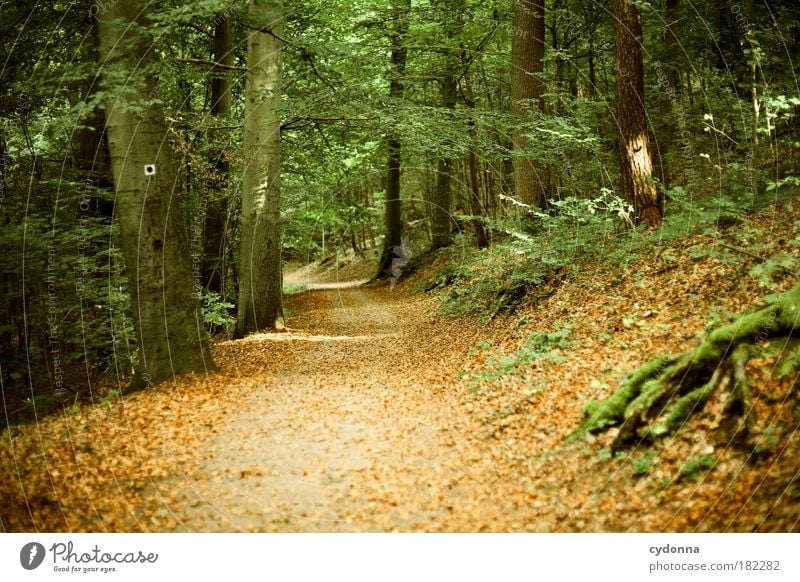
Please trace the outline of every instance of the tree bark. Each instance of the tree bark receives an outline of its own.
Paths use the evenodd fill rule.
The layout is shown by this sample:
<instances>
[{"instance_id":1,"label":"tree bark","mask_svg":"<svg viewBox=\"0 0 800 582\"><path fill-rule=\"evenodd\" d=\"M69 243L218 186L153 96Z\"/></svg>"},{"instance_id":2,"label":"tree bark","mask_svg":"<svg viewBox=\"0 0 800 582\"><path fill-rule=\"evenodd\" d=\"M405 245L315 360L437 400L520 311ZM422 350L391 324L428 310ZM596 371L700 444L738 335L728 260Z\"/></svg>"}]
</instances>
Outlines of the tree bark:
<instances>
[{"instance_id":1,"label":"tree bark","mask_svg":"<svg viewBox=\"0 0 800 582\"><path fill-rule=\"evenodd\" d=\"M451 157L446 156L439 159L437 166L436 185L433 193L432 222L432 249L435 250L446 246L450 244L452 227L451 216L452 192L452 171L453 161ZM448 110L454 110L456 101L456 74L449 65L442 80L440 94L442 107Z\"/></svg>"},{"instance_id":2,"label":"tree bark","mask_svg":"<svg viewBox=\"0 0 800 582\"><path fill-rule=\"evenodd\" d=\"M678 31L679 21L678 16L679 0L667 0L665 13L666 27L664 35L664 42L666 50L666 61L664 76L659 79L660 91L660 118L660 137L657 146L661 169L661 181L665 188L670 188L670 170L668 157L675 139L675 122L673 118L674 101L680 96L680 72L675 63L678 57L675 52L678 47Z\"/></svg>"},{"instance_id":3,"label":"tree bark","mask_svg":"<svg viewBox=\"0 0 800 582\"><path fill-rule=\"evenodd\" d=\"M387 155L387 181L385 211L385 224L386 232L377 274L377 278L391 275L391 262L394 249L401 246L402 238L401 175L401 143L396 133L390 132L386 139ZM403 98L404 88L403 80L407 58L407 49L405 45L405 37L408 31L408 14L410 10L410 0L399 0L392 6L393 18L393 29L390 36L391 48L391 61L389 95L390 101L393 105L399 105Z\"/></svg>"},{"instance_id":4,"label":"tree bark","mask_svg":"<svg viewBox=\"0 0 800 582\"><path fill-rule=\"evenodd\" d=\"M256 0L249 5L248 14L251 27L248 38L248 68L245 93L245 121L243 146L245 162L241 211L241 238L239 258L239 298L236 337L242 337L248 333L263 329L283 330L285 326L282 304L282 277L280 223L280 193L281 147L280 117L282 71L282 31L283 8L281 0Z\"/></svg>"},{"instance_id":5,"label":"tree bark","mask_svg":"<svg viewBox=\"0 0 800 582\"><path fill-rule=\"evenodd\" d=\"M464 7L463 0L448 0L443 3L441 21L444 37L453 43L445 49L443 69L440 81L440 106L450 113L455 109L456 103L458 78L460 71L460 54L456 47L462 34ZM431 214L431 249L435 250L450 245L453 223L451 215L452 197L452 182L453 160L452 156L445 155L438 160L437 167L436 185L433 194Z\"/></svg>"},{"instance_id":6,"label":"tree bark","mask_svg":"<svg viewBox=\"0 0 800 582\"><path fill-rule=\"evenodd\" d=\"M466 53L462 52L466 72L464 76L464 95L465 103L470 112L469 124L470 144L468 156L468 166L470 190L470 204L473 226L476 238L476 244L478 248L488 247L488 239L482 218L485 214L481 200L477 153L477 143L478 139L474 112L476 104L471 78L466 60Z\"/></svg>"},{"instance_id":7,"label":"tree bark","mask_svg":"<svg viewBox=\"0 0 800 582\"><path fill-rule=\"evenodd\" d=\"M165 120L161 107L149 102L157 91L156 80L146 71L151 59L148 39L136 33L136 26L148 27L145 0L131 0L98 6L99 46L100 68L111 70L131 69L125 88L107 87L116 94L106 105L105 114L112 169L116 191L116 207L139 348L139 361L129 390L145 388L178 374L208 371L214 368L196 297L192 294L192 275L188 250L188 239L178 203L180 183L172 150L167 140ZM140 82L137 78L143 70L145 76Z\"/></svg>"},{"instance_id":8,"label":"tree bark","mask_svg":"<svg viewBox=\"0 0 800 582\"><path fill-rule=\"evenodd\" d=\"M538 102L538 107L542 109L543 103L541 99L543 84L540 76L544 69L545 35L545 0L517 0L514 8L511 65L511 113L522 120L527 120L531 115L530 104ZM518 131L512 135L513 151L514 187L517 197L524 203L537 208L546 208L547 204L546 190L548 177L538 162L524 154L530 145L527 137Z\"/></svg>"},{"instance_id":9,"label":"tree bark","mask_svg":"<svg viewBox=\"0 0 800 582\"><path fill-rule=\"evenodd\" d=\"M634 208L633 223L645 222L649 228L658 228L663 218L662 199L652 179L652 161L644 100L642 33L641 15L637 6L630 0L614 0L615 83L617 121L619 132L619 151L623 196Z\"/></svg>"},{"instance_id":10,"label":"tree bark","mask_svg":"<svg viewBox=\"0 0 800 582\"><path fill-rule=\"evenodd\" d=\"M204 232L204 266L202 278L203 285L207 290L217 292L224 298L226 294L226 274L225 264L229 253L226 233L227 211L227 201L225 193L228 184L229 164L225 156L225 148L219 148L211 154L211 161L218 179L213 183L207 184L205 193L206 205ZM232 19L225 15L219 15L216 21L214 41L214 62L226 66L233 66L234 37ZM211 115L220 118L229 117L231 108L231 81L228 73L223 70L213 70L211 85Z\"/></svg>"}]
</instances>

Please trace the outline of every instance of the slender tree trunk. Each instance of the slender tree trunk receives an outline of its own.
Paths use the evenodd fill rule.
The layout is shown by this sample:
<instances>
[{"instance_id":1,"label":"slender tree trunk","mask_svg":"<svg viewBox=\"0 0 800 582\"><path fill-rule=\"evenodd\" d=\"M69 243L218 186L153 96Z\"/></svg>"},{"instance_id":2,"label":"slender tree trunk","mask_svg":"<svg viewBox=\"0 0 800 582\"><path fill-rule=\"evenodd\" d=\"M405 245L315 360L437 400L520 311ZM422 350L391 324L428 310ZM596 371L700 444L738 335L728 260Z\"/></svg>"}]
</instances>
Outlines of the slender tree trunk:
<instances>
[{"instance_id":1,"label":"slender tree trunk","mask_svg":"<svg viewBox=\"0 0 800 582\"><path fill-rule=\"evenodd\" d=\"M649 228L657 228L663 219L662 198L652 180L652 162L644 101L642 34L641 16L639 9L632 0L614 0L615 74L616 107L619 132L619 150L623 195L634 208L634 224L645 222Z\"/></svg>"},{"instance_id":2,"label":"slender tree trunk","mask_svg":"<svg viewBox=\"0 0 800 582\"><path fill-rule=\"evenodd\" d=\"M237 337L262 329L283 330L285 326L282 304L282 279L280 221L280 187L281 153L280 115L282 72L282 31L283 8L281 0L256 0L249 5L248 70L246 79L243 146L245 162L241 210L241 238L239 258L239 301L236 333Z\"/></svg>"},{"instance_id":3,"label":"slender tree trunk","mask_svg":"<svg viewBox=\"0 0 800 582\"><path fill-rule=\"evenodd\" d=\"M470 203L471 213L473 217L472 222L476 237L476 245L480 248L488 247L488 240L482 218L485 214L481 200L480 184L478 174L478 164L476 146L478 140L474 112L476 103L473 90L472 79L467 68L464 81L465 91L465 103L470 112L470 117L468 122L470 142L468 157L468 167L470 190ZM467 67L466 54L462 52L465 68Z\"/></svg>"},{"instance_id":4,"label":"slender tree trunk","mask_svg":"<svg viewBox=\"0 0 800 582\"><path fill-rule=\"evenodd\" d=\"M760 105L758 99L758 59L755 54L750 54L749 59L751 87L750 93L753 118L751 137L755 155L755 146L759 145ZM755 8L753 0L748 0L748 17L751 23L755 23ZM752 50L756 49L750 29L746 35L746 39Z\"/></svg>"},{"instance_id":5,"label":"slender tree trunk","mask_svg":"<svg viewBox=\"0 0 800 582\"><path fill-rule=\"evenodd\" d=\"M460 55L454 47L458 42L462 32L464 8L463 0L448 0L443 3L442 26L444 37L454 44L447 47L444 57L443 70L440 80L440 105L450 113L455 109L457 94L457 81L460 70ZM437 167L436 185L432 199L431 245L432 251L450 245L453 222L451 214L452 204L452 183L453 161L452 156L445 155L438 160Z\"/></svg>"},{"instance_id":6,"label":"slender tree trunk","mask_svg":"<svg viewBox=\"0 0 800 582\"><path fill-rule=\"evenodd\" d=\"M401 190L401 144L397 133L390 132L386 139L387 155L387 178L385 214L385 223L386 233L378 269L377 277L390 275L392 255L395 248L400 246L402 241ZM407 57L405 39L408 29L408 14L410 10L410 0L399 0L392 6L393 18L393 29L390 36L391 48L391 60L389 98L393 105L399 105L403 98L404 87L403 82Z\"/></svg>"},{"instance_id":7,"label":"slender tree trunk","mask_svg":"<svg viewBox=\"0 0 800 582\"><path fill-rule=\"evenodd\" d=\"M670 61L668 64L667 75L670 85L678 95L681 93L680 68L676 65L680 58L675 52L679 47L678 35L679 31L679 16L680 0L667 0L666 5L666 19L667 27L665 31L665 43L668 49L668 54Z\"/></svg>"},{"instance_id":8,"label":"slender tree trunk","mask_svg":"<svg viewBox=\"0 0 800 582\"><path fill-rule=\"evenodd\" d=\"M588 65L589 87L589 97L594 100L597 96L597 83L595 59L595 31L593 30L588 36Z\"/></svg>"},{"instance_id":9,"label":"slender tree trunk","mask_svg":"<svg viewBox=\"0 0 800 582\"><path fill-rule=\"evenodd\" d=\"M715 36L717 53L717 67L722 75L731 82L731 88L737 97L742 98L749 92L748 67L747 58L743 47L746 39L742 38L744 32L737 22L737 14L731 8L738 6L742 8L738 3L726 2L724 6L716 11L717 19L717 28Z\"/></svg>"},{"instance_id":10,"label":"slender tree trunk","mask_svg":"<svg viewBox=\"0 0 800 582\"><path fill-rule=\"evenodd\" d=\"M446 156L439 159L437 166L436 185L433 192L432 223L431 227L432 233L432 249L438 249L446 246L450 243L452 226L451 217L452 191L452 173L453 161L451 157ZM456 75L450 67L442 79L441 92L441 106L449 110L454 110L456 101Z\"/></svg>"},{"instance_id":11,"label":"slender tree trunk","mask_svg":"<svg viewBox=\"0 0 800 582\"><path fill-rule=\"evenodd\" d=\"M511 114L524 120L530 117L530 102L537 102L540 109L543 105L541 98L543 85L540 76L544 69L545 35L545 0L517 0L514 9L514 18L511 62L512 66L511 79ZM535 159L527 157L524 153L529 147L529 139L520 132L515 132L512 137L513 146L514 190L522 202L536 208L546 208L547 204L546 191L548 178Z\"/></svg>"},{"instance_id":12,"label":"slender tree trunk","mask_svg":"<svg viewBox=\"0 0 800 582\"><path fill-rule=\"evenodd\" d=\"M215 181L206 185L205 200L204 253L205 259L202 277L203 287L226 297L226 262L229 253L226 234L227 208L226 190L228 185L229 164L225 154L225 148L219 147L211 155L211 162L214 167L217 177ZM231 105L231 82L228 71L220 70L213 70L211 84L211 115L216 118L225 118L230 115ZM234 36L231 18L225 15L219 15L216 20L214 42L214 62L227 66L233 66Z\"/></svg>"},{"instance_id":13,"label":"slender tree trunk","mask_svg":"<svg viewBox=\"0 0 800 582\"><path fill-rule=\"evenodd\" d=\"M214 369L196 298L193 294L187 234L178 203L179 185L173 153L167 141L166 127L162 108L149 102L157 90L155 79L149 74L140 85L131 77L121 93L116 94L106 106L106 124L116 192L116 206L139 347L139 363L129 389L133 390L156 384L177 374ZM149 39L138 34L134 25L148 27L145 0L130 0L98 6L100 68L129 68L138 72L149 65Z\"/></svg>"},{"instance_id":14,"label":"slender tree trunk","mask_svg":"<svg viewBox=\"0 0 800 582\"><path fill-rule=\"evenodd\" d=\"M665 77L659 80L661 95L660 99L661 103L661 137L658 144L658 152L660 156L662 172L661 180L665 188L669 188L670 184L669 176L670 172L669 164L667 159L675 138L675 125L673 117L674 100L678 98L680 91L680 71L675 65L676 58L675 51L678 46L678 27L679 23L678 16L679 0L667 0L665 17L667 25L664 36L664 42L667 49L667 59Z\"/></svg>"}]
</instances>

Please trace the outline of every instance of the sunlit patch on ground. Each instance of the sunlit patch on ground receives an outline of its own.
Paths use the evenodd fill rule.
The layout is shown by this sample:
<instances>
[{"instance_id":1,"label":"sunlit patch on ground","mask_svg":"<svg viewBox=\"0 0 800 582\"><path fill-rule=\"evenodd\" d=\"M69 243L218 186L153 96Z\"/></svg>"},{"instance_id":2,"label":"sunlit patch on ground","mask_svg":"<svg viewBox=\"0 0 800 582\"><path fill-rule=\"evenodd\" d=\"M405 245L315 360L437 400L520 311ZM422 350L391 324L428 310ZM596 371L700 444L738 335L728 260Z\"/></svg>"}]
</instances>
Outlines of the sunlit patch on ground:
<instances>
[{"instance_id":1,"label":"sunlit patch on ground","mask_svg":"<svg viewBox=\"0 0 800 582\"><path fill-rule=\"evenodd\" d=\"M318 335L302 332L287 331L289 332L263 333L258 333L250 335L241 340L235 340L241 342L285 342L298 341L321 342L350 341L367 341L386 338L398 337L398 334L392 334L386 333L382 334L362 335ZM220 345L225 345L231 342L221 342Z\"/></svg>"}]
</instances>

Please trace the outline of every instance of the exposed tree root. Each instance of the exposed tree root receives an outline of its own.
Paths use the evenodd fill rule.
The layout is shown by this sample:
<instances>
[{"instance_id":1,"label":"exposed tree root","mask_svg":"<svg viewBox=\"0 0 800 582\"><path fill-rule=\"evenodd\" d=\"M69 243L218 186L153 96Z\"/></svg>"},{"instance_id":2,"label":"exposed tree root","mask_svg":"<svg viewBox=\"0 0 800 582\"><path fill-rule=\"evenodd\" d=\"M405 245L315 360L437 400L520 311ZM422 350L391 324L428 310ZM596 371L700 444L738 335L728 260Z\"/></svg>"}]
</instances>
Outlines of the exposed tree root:
<instances>
[{"instance_id":1,"label":"exposed tree root","mask_svg":"<svg viewBox=\"0 0 800 582\"><path fill-rule=\"evenodd\" d=\"M800 284L783 295L775 302L759 310L741 316L731 323L712 331L698 347L683 354L658 358L644 365L623 379L617 391L605 402L590 401L585 407L586 419L568 440L575 440L586 433L600 431L614 425L621 426L612 444L612 450L618 450L637 438L650 438L672 433L679 429L693 413L701 409L715 391L727 391L729 396L724 408L726 413L739 413L741 420L739 428L749 437L756 431L751 393L745 373L745 369L755 345L774 337L791 337L800 323Z\"/></svg>"}]
</instances>

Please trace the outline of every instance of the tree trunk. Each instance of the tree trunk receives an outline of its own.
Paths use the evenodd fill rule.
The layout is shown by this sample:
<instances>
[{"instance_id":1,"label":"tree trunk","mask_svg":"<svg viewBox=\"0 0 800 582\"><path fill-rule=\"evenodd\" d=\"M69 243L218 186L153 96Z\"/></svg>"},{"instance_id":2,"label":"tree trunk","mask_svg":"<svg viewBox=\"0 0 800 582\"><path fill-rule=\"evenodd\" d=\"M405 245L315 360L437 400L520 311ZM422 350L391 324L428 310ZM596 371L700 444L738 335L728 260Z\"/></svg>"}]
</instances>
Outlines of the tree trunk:
<instances>
[{"instance_id":1,"label":"tree trunk","mask_svg":"<svg viewBox=\"0 0 800 582\"><path fill-rule=\"evenodd\" d=\"M204 232L204 261L202 283L207 290L217 292L224 298L226 294L226 262L229 253L226 234L227 206L226 190L228 185L229 163L225 156L225 147L220 147L211 154L211 162L216 174L216 180L206 185L205 199L206 205ZM211 115L216 118L225 118L230 115L231 105L231 86L230 73L223 70L214 70L212 74L211 87ZM216 22L214 41L214 62L227 66L233 66L234 46L234 36L231 18L225 15L218 15Z\"/></svg>"},{"instance_id":2,"label":"tree trunk","mask_svg":"<svg viewBox=\"0 0 800 582\"><path fill-rule=\"evenodd\" d=\"M452 226L451 222L452 180L451 174L453 162L451 157L441 157L438 162L435 188L433 193L432 222L431 228L432 232L432 250L447 246L450 242ZM448 110L454 109L456 100L456 78L451 69L442 80L441 93L441 105Z\"/></svg>"},{"instance_id":3,"label":"tree trunk","mask_svg":"<svg viewBox=\"0 0 800 582\"><path fill-rule=\"evenodd\" d=\"M470 146L468 156L468 164L470 191L470 203L472 222L476 237L476 244L478 248L484 248L488 246L488 240L483 221L485 214L481 200L477 153L476 149L478 140L474 112L476 103L473 90L472 81L466 60L466 53L462 52L465 69L464 82L465 89L464 94L466 107L471 111L468 124L470 137Z\"/></svg>"},{"instance_id":4,"label":"tree trunk","mask_svg":"<svg viewBox=\"0 0 800 582\"><path fill-rule=\"evenodd\" d=\"M156 80L148 74L140 85L132 75L125 86L109 100L105 112L107 132L116 192L116 207L139 348L139 362L129 390L149 387L177 374L214 370L197 300L192 291L192 275L188 250L189 245L178 202L179 186L173 153L167 141L166 127L162 108L149 102L157 91ZM148 27L145 0L131 0L98 6L100 67L127 68L139 71L150 63L149 38L137 34L135 26Z\"/></svg>"},{"instance_id":5,"label":"tree trunk","mask_svg":"<svg viewBox=\"0 0 800 582\"><path fill-rule=\"evenodd\" d=\"M540 77L544 69L545 35L545 0L517 0L514 9L514 18L511 63L511 113L525 121L530 117L530 102L538 102L539 109L544 106L541 99L543 83ZM536 160L528 157L523 153L529 148L529 139L521 133L515 132L512 137L513 147L514 187L517 197L524 203L537 208L546 208L547 204L546 191L547 177Z\"/></svg>"},{"instance_id":6,"label":"tree trunk","mask_svg":"<svg viewBox=\"0 0 800 582\"><path fill-rule=\"evenodd\" d=\"M394 249L400 246L402 241L401 190L401 144L397 134L390 132L387 138L387 180L385 214L385 222L386 234L376 277L388 276L391 274L391 262ZM389 95L391 105L399 105L403 98L404 87L403 82L407 57L407 50L405 46L405 36L408 31L408 14L410 10L410 0L398 0L392 8L393 16L393 30L390 36L391 47L391 61Z\"/></svg>"},{"instance_id":7,"label":"tree trunk","mask_svg":"<svg viewBox=\"0 0 800 582\"><path fill-rule=\"evenodd\" d=\"M738 7L740 12L743 7L736 3L730 3L723 9L716 10L717 17L715 38L717 54L716 65L723 77L728 79L731 83L731 89L737 97L744 98L749 93L748 88L749 84L748 75L749 68L746 55L743 47L746 39L742 38L744 32L737 21L741 13L732 11L734 7Z\"/></svg>"},{"instance_id":8,"label":"tree trunk","mask_svg":"<svg viewBox=\"0 0 800 582\"><path fill-rule=\"evenodd\" d=\"M452 197L452 182L453 160L452 156L445 155L438 160L436 183L432 202L431 247L433 251L446 246L450 243L453 223L451 215ZM457 93L457 81L460 70L460 55L451 44L445 50L443 73L440 79L440 105L450 113L455 109ZM463 23L463 0L448 0L444 5L444 11L442 17L442 26L445 38L449 40L454 44L458 43L461 35Z\"/></svg>"},{"instance_id":9,"label":"tree trunk","mask_svg":"<svg viewBox=\"0 0 800 582\"><path fill-rule=\"evenodd\" d=\"M638 7L630 0L614 0L615 74L615 84L617 119L619 131L619 151L623 196L634 207L633 224L644 222L650 228L657 228L663 219L662 198L652 180L652 161L644 100L642 32L641 16Z\"/></svg>"},{"instance_id":10,"label":"tree trunk","mask_svg":"<svg viewBox=\"0 0 800 582\"><path fill-rule=\"evenodd\" d=\"M248 70L246 79L243 146L245 162L241 210L241 238L239 258L239 298L236 337L242 337L248 333L263 329L283 330L285 326L282 304L282 278L280 224L280 187L281 153L280 115L282 72L282 44L278 37L282 37L283 6L280 0L256 0L249 5L248 14L251 27L248 38Z\"/></svg>"},{"instance_id":11,"label":"tree trunk","mask_svg":"<svg viewBox=\"0 0 800 582\"><path fill-rule=\"evenodd\" d=\"M665 17L667 25L664 36L664 41L667 51L666 71L663 78L659 79L661 94L661 137L658 144L662 170L661 179L665 189L670 187L670 170L667 158L675 139L675 123L673 117L673 110L674 102L680 95L680 72L675 63L678 57L675 52L678 47L678 16L679 0L667 0Z\"/></svg>"}]
</instances>

